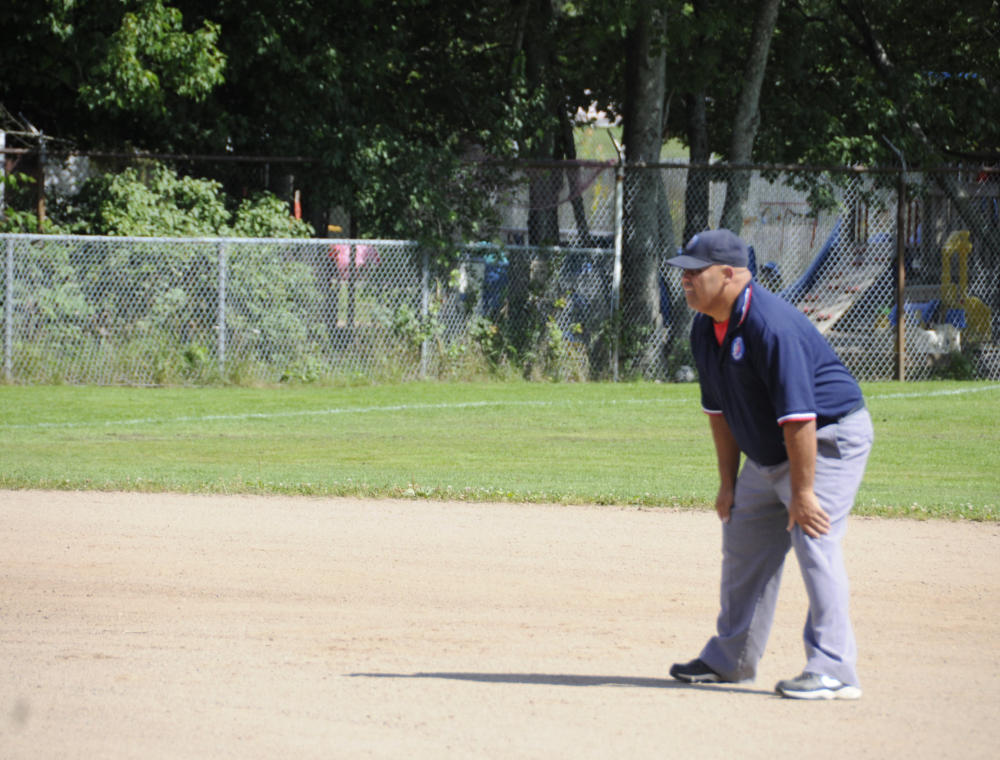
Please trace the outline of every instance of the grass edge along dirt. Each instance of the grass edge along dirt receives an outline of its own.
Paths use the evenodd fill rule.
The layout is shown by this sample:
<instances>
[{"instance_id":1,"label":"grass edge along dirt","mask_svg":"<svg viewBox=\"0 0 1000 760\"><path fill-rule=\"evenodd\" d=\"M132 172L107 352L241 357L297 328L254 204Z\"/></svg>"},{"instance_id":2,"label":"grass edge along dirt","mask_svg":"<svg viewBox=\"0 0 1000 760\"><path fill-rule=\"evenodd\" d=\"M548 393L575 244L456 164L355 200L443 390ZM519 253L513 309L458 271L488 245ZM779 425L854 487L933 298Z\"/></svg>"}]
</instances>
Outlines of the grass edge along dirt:
<instances>
[{"instance_id":1,"label":"grass edge along dirt","mask_svg":"<svg viewBox=\"0 0 1000 760\"><path fill-rule=\"evenodd\" d=\"M0 386L0 489L26 489L158 491L595 504L646 507L711 508L715 486L714 454L695 385L646 383L416 383L338 388L112 388L61 386ZM1000 521L997 501L1000 385L985 382L864 383L877 438L855 513L861 515Z\"/></svg>"}]
</instances>

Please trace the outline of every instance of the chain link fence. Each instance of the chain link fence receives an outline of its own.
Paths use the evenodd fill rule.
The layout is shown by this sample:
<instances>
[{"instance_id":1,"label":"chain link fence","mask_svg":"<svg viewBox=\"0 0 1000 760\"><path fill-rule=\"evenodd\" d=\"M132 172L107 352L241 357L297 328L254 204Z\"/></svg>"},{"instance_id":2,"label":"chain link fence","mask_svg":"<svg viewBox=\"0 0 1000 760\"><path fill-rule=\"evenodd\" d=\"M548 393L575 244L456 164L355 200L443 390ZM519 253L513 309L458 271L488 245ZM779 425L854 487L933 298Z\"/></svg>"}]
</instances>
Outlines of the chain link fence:
<instances>
[{"instance_id":1,"label":"chain link fence","mask_svg":"<svg viewBox=\"0 0 1000 760\"><path fill-rule=\"evenodd\" d=\"M997 173L979 172L971 175L957 170L906 174L884 171L700 167L633 169L625 181L622 335L634 341L626 356L645 377L680 379L691 376L686 338L690 322L680 286L680 273L663 264L684 241L703 228L727 227L739 233L752 248L751 265L758 282L803 310L859 379L999 378L1000 346L997 342L1000 308L1000 227ZM904 316L899 325L899 302Z\"/></svg>"},{"instance_id":2,"label":"chain link fence","mask_svg":"<svg viewBox=\"0 0 1000 760\"><path fill-rule=\"evenodd\" d=\"M676 270L664 264L695 231L728 225L750 243L756 280L805 312L859 379L1000 378L1000 220L997 174L952 171L914 173L679 165L635 167L579 162L515 167L496 195L497 228L483 235L491 242L429 251L402 240L176 239L41 235L2 235L4 376L8 382L123 384L368 380L387 381L424 377L465 378L486 374L570 380L635 378L694 380L688 337L690 318Z\"/></svg>"},{"instance_id":3,"label":"chain link fence","mask_svg":"<svg viewBox=\"0 0 1000 760\"><path fill-rule=\"evenodd\" d=\"M477 246L457 251L457 266L443 273L434 273L429 254L410 242L369 240L176 239L37 235L0 235L4 251L3 290L4 377L11 382L100 384L257 383L372 380L393 381L429 377L467 377L486 372L518 372L532 378L587 379L600 374L610 357L598 355L610 316L606 250Z\"/></svg>"},{"instance_id":4,"label":"chain link fence","mask_svg":"<svg viewBox=\"0 0 1000 760\"><path fill-rule=\"evenodd\" d=\"M5 238L4 367L7 378L20 382L131 383L275 382L294 379L313 380L332 375L407 379L416 375L420 350L402 324L408 314L420 314L421 281L412 244L378 241L117 238L19 235Z\"/></svg>"}]
</instances>

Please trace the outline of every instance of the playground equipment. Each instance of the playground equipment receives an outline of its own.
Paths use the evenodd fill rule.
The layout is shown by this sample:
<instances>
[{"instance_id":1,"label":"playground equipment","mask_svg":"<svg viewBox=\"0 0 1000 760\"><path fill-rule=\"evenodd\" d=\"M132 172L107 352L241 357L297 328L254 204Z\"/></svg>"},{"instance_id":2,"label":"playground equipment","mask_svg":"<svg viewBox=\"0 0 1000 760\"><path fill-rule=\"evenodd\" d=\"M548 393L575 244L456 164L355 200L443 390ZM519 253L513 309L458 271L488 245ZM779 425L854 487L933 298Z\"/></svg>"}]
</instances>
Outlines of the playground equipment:
<instances>
[{"instance_id":1,"label":"playground equipment","mask_svg":"<svg viewBox=\"0 0 1000 760\"><path fill-rule=\"evenodd\" d=\"M880 278L888 275L894 258L893 240L888 235L878 234L864 238L862 243L853 243L846 239L843 220L839 219L817 255L800 279L778 293L784 298L797 305L824 335L831 331L840 319Z\"/></svg>"},{"instance_id":2,"label":"playground equipment","mask_svg":"<svg viewBox=\"0 0 1000 760\"><path fill-rule=\"evenodd\" d=\"M962 331L962 336L966 342L985 342L991 339L991 310L980 299L968 295L968 257L972 250L969 230L958 230L950 234L942 249L941 307L944 314L944 323L950 324ZM958 259L958 283L952 283L952 258Z\"/></svg>"},{"instance_id":3,"label":"playground equipment","mask_svg":"<svg viewBox=\"0 0 1000 760\"><path fill-rule=\"evenodd\" d=\"M908 351L912 354L938 356L959 351L963 341L967 344L988 342L991 337L991 310L980 299L968 295L968 257L972 250L969 230L958 230L951 233L942 247L942 265L941 282L937 297L924 301L908 301L904 305L906 320ZM952 282L953 263L956 259L958 264L958 282ZM889 314L889 322L894 325L896 321L896 307Z\"/></svg>"}]
</instances>

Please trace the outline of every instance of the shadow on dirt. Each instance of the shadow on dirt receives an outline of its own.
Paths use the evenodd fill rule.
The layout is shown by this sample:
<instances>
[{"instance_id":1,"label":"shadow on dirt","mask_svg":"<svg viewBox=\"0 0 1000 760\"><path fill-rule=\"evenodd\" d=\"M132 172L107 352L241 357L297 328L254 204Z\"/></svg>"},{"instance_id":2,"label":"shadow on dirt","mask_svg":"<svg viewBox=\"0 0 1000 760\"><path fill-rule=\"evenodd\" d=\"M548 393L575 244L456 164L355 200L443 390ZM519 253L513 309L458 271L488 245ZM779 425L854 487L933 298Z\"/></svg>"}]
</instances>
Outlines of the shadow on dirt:
<instances>
[{"instance_id":1,"label":"shadow on dirt","mask_svg":"<svg viewBox=\"0 0 1000 760\"><path fill-rule=\"evenodd\" d=\"M724 692L766 695L776 697L774 692L733 685L713 684L690 685L672 679L622 676L528 673L427 672L407 673L351 673L349 677L382 678L440 679L492 683L506 683L511 684L569 686L579 687L608 686L651 688L710 690Z\"/></svg>"}]
</instances>

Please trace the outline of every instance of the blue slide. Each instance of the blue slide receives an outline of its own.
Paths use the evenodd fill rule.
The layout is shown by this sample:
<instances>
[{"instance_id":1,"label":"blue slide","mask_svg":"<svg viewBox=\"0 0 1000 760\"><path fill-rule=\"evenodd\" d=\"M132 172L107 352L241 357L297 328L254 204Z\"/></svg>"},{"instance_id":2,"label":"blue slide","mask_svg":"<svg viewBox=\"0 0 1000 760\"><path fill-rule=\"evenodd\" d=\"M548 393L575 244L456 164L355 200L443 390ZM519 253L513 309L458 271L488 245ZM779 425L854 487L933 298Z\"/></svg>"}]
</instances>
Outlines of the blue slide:
<instances>
[{"instance_id":1,"label":"blue slide","mask_svg":"<svg viewBox=\"0 0 1000 760\"><path fill-rule=\"evenodd\" d=\"M842 222L842 218L838 218L833 229L817 255L805 272L795 283L783 289L778 295L793 304L797 304L800 299L811 289L816 282L822 269L839 239Z\"/></svg>"}]
</instances>

